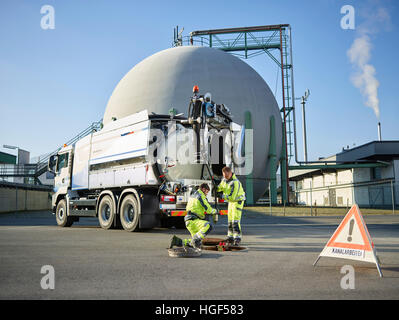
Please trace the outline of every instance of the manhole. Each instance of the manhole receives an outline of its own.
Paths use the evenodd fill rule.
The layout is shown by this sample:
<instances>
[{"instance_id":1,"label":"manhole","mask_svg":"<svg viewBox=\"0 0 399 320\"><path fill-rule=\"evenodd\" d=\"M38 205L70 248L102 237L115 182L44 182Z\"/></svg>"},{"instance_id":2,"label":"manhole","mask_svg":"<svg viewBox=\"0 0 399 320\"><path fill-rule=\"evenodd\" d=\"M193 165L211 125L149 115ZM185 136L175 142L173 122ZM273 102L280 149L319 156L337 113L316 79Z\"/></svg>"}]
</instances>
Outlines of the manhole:
<instances>
[{"instance_id":1,"label":"manhole","mask_svg":"<svg viewBox=\"0 0 399 320\"><path fill-rule=\"evenodd\" d=\"M226 239L220 238L205 238L202 243L202 249L204 250L217 251L247 251L248 249L247 247L230 245L226 243Z\"/></svg>"},{"instance_id":2,"label":"manhole","mask_svg":"<svg viewBox=\"0 0 399 320\"><path fill-rule=\"evenodd\" d=\"M223 246L216 245L212 246L206 246L202 247L203 250L216 251L248 251L248 249L247 247L237 246Z\"/></svg>"},{"instance_id":3,"label":"manhole","mask_svg":"<svg viewBox=\"0 0 399 320\"><path fill-rule=\"evenodd\" d=\"M226 240L227 239L219 238L204 238L202 242L202 245L205 246L215 246L222 242L225 242Z\"/></svg>"}]
</instances>

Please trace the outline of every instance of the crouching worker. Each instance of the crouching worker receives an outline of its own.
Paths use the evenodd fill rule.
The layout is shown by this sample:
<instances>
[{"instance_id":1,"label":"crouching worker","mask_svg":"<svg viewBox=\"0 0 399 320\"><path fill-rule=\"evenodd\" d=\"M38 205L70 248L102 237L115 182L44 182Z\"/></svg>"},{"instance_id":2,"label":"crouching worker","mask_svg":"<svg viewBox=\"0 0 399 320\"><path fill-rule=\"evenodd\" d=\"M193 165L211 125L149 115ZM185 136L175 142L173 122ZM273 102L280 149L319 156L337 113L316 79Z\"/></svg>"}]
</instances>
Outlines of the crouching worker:
<instances>
[{"instance_id":1,"label":"crouching worker","mask_svg":"<svg viewBox=\"0 0 399 320\"><path fill-rule=\"evenodd\" d=\"M183 240L177 237L178 236L173 236L170 246L171 249L174 246L188 246L196 248L201 248L202 240L209 234L212 229L211 224L206 220L206 214L211 214L213 215L217 213L216 209L213 209L208 202L206 197L210 189L207 183L202 183L199 188L190 198L186 207L187 214L185 217L185 221L186 227L190 233L192 238Z\"/></svg>"}]
</instances>

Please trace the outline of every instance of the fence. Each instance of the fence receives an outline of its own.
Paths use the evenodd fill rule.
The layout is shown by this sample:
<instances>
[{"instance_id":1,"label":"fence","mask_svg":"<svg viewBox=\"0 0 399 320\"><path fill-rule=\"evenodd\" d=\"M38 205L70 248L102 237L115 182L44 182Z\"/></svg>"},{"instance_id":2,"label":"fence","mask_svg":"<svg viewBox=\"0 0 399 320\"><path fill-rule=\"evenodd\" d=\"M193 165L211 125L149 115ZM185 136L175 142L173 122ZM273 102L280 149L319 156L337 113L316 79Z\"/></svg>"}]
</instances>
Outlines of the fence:
<instances>
[{"instance_id":1,"label":"fence","mask_svg":"<svg viewBox=\"0 0 399 320\"><path fill-rule=\"evenodd\" d=\"M18 211L41 210L47 210L51 209L51 188L47 186L36 186L25 184L13 183L2 181L0 181L0 212L14 212Z\"/></svg>"},{"instance_id":2,"label":"fence","mask_svg":"<svg viewBox=\"0 0 399 320\"><path fill-rule=\"evenodd\" d=\"M399 183L392 179L387 179L385 180L357 183L350 183L335 185L312 187L311 182L309 188L303 188L295 191L295 200L297 205L318 206L341 207L348 207L356 204L360 207L368 208L389 209L395 210L399 209Z\"/></svg>"}]
</instances>

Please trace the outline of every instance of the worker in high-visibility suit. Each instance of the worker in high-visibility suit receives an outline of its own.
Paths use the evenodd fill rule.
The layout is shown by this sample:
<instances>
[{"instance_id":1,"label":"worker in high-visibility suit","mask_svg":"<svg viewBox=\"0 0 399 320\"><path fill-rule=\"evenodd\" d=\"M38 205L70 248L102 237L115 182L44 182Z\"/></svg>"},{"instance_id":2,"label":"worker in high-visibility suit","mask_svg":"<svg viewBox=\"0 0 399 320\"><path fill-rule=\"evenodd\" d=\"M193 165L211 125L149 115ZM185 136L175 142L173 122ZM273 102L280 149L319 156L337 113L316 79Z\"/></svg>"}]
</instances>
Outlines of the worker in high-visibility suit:
<instances>
[{"instance_id":1,"label":"worker in high-visibility suit","mask_svg":"<svg viewBox=\"0 0 399 320\"><path fill-rule=\"evenodd\" d=\"M187 213L185 217L185 221L186 227L190 233L192 237L191 239L185 239L183 240L174 235L171 241L170 248L174 246L188 246L196 248L201 248L202 241L206 236L212 229L212 225L206 220L206 214L210 214L213 215L217 214L217 211L211 207L206 197L210 189L207 183L202 183L199 188L190 198L187 204L186 209Z\"/></svg>"},{"instance_id":2,"label":"worker in high-visibility suit","mask_svg":"<svg viewBox=\"0 0 399 320\"><path fill-rule=\"evenodd\" d=\"M241 183L236 176L232 171L230 167L224 167L222 170L223 178L217 189L218 192L223 192L223 199L228 201L228 228L227 241L232 244L237 245L241 242L242 235L241 228L241 220L242 210L244 205L245 199L245 193Z\"/></svg>"}]
</instances>

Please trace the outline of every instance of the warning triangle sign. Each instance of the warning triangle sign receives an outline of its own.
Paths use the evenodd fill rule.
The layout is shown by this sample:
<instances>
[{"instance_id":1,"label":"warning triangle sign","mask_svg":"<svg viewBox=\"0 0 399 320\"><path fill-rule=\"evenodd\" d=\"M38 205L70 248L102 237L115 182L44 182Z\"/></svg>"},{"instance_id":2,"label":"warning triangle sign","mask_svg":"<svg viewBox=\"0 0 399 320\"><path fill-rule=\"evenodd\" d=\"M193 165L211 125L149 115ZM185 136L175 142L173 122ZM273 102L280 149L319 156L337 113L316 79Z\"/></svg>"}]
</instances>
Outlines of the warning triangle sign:
<instances>
[{"instance_id":1,"label":"warning triangle sign","mask_svg":"<svg viewBox=\"0 0 399 320\"><path fill-rule=\"evenodd\" d=\"M313 265L316 265L317 262L322 256L348 259L363 261L375 263L380 274L382 276L374 246L366 225L361 214L359 207L355 204L348 212L316 260Z\"/></svg>"}]
</instances>

